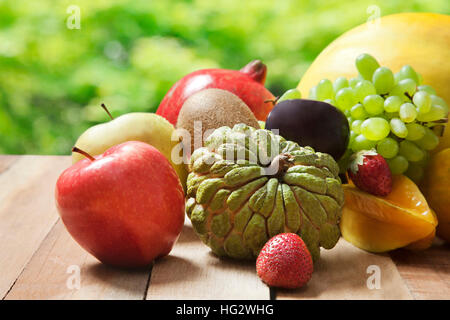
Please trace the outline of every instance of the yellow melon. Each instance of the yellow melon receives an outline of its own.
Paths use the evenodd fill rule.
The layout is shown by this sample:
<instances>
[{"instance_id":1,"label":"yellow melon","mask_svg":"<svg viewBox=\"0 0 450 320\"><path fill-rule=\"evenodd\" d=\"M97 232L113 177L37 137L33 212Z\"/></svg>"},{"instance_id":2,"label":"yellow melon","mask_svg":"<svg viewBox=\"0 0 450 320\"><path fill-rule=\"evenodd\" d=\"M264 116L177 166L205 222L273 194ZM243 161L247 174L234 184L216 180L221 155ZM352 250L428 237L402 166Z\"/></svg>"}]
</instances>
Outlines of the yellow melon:
<instances>
[{"instance_id":1,"label":"yellow melon","mask_svg":"<svg viewBox=\"0 0 450 320\"><path fill-rule=\"evenodd\" d=\"M403 65L408 64L423 76L423 83L431 85L450 106L450 16L446 15L430 13L401 13L383 17L373 23L363 24L345 33L334 41L316 58L299 83L298 88L304 97L308 96L309 89L314 86L322 79L326 78L333 80L340 76L350 78L356 76L357 72L354 62L356 57L362 53L368 53L375 57L381 65L389 67L396 73ZM450 147L450 128L445 133L436 151Z\"/></svg>"}]
</instances>

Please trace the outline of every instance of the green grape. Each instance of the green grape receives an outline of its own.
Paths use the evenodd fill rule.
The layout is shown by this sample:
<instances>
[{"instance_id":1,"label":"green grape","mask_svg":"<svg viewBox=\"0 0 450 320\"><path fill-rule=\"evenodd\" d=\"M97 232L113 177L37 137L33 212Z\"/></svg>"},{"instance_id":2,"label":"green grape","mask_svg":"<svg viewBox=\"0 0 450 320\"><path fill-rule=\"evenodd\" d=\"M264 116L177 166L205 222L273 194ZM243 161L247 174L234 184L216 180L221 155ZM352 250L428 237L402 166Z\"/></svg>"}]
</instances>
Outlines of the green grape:
<instances>
[{"instance_id":1,"label":"green grape","mask_svg":"<svg viewBox=\"0 0 450 320\"><path fill-rule=\"evenodd\" d=\"M344 77L339 77L334 81L333 85L333 89L336 94L340 89L344 88L349 87L349 85L348 80Z\"/></svg>"},{"instance_id":2,"label":"green grape","mask_svg":"<svg viewBox=\"0 0 450 320\"><path fill-rule=\"evenodd\" d=\"M361 120L355 120L349 123L351 123L351 128L356 134L360 134L361 132L361 124L364 122Z\"/></svg>"},{"instance_id":3,"label":"green grape","mask_svg":"<svg viewBox=\"0 0 450 320\"><path fill-rule=\"evenodd\" d=\"M375 58L368 54L360 54L356 59L355 63L357 69L359 73L364 79L368 80L372 80L372 76L375 70L379 67L379 63L377 62Z\"/></svg>"},{"instance_id":4,"label":"green grape","mask_svg":"<svg viewBox=\"0 0 450 320\"><path fill-rule=\"evenodd\" d=\"M408 131L404 122L398 118L392 118L390 121L390 125L392 133L398 137L401 138L406 138L407 134L408 136Z\"/></svg>"},{"instance_id":5,"label":"green grape","mask_svg":"<svg viewBox=\"0 0 450 320\"><path fill-rule=\"evenodd\" d=\"M417 123L409 123L405 125L408 131L408 135L406 136L406 140L415 141L421 139L425 134L425 128L421 125Z\"/></svg>"},{"instance_id":6,"label":"green grape","mask_svg":"<svg viewBox=\"0 0 450 320\"><path fill-rule=\"evenodd\" d=\"M415 144L412 142L405 140L400 142L399 153L399 154L403 156L409 161L420 161L425 156L424 154L425 152Z\"/></svg>"},{"instance_id":7,"label":"green grape","mask_svg":"<svg viewBox=\"0 0 450 320\"><path fill-rule=\"evenodd\" d=\"M405 95L406 92L410 97L411 95L412 97L416 90L416 83L414 80L410 79L404 79L399 82L398 85L402 90L402 91Z\"/></svg>"},{"instance_id":8,"label":"green grape","mask_svg":"<svg viewBox=\"0 0 450 320\"><path fill-rule=\"evenodd\" d=\"M406 176L408 177L417 184L421 181L424 175L424 171L423 167L420 166L415 164L414 162L410 162L408 168L405 173Z\"/></svg>"},{"instance_id":9,"label":"green grape","mask_svg":"<svg viewBox=\"0 0 450 320\"><path fill-rule=\"evenodd\" d=\"M398 112L385 112L384 114L387 120L391 120L393 118L398 118Z\"/></svg>"},{"instance_id":10,"label":"green grape","mask_svg":"<svg viewBox=\"0 0 450 320\"><path fill-rule=\"evenodd\" d=\"M400 106L399 115L401 120L407 123L409 123L415 120L417 116L417 111L415 107L412 103L405 103Z\"/></svg>"},{"instance_id":11,"label":"green grape","mask_svg":"<svg viewBox=\"0 0 450 320\"><path fill-rule=\"evenodd\" d=\"M415 142L418 146L425 150L432 150L437 147L439 143L439 139L434 132L430 129L426 127L424 127L425 131L425 133L423 137Z\"/></svg>"},{"instance_id":12,"label":"green grape","mask_svg":"<svg viewBox=\"0 0 450 320\"><path fill-rule=\"evenodd\" d=\"M428 113L424 114L418 114L417 119L418 121L425 122L431 122L440 120L446 118L448 114L448 109L440 105L437 105L433 104L430 109Z\"/></svg>"},{"instance_id":13,"label":"green grape","mask_svg":"<svg viewBox=\"0 0 450 320\"><path fill-rule=\"evenodd\" d=\"M363 103L364 107L368 114L373 115L378 115L384 112L384 99L379 95L368 95L370 96L365 97L363 101Z\"/></svg>"},{"instance_id":14,"label":"green grape","mask_svg":"<svg viewBox=\"0 0 450 320\"><path fill-rule=\"evenodd\" d=\"M390 119L387 114L388 113L383 113L377 116L378 117L382 118L386 120L390 120Z\"/></svg>"},{"instance_id":15,"label":"green grape","mask_svg":"<svg viewBox=\"0 0 450 320\"><path fill-rule=\"evenodd\" d=\"M369 150L374 148L377 142L369 140L364 137L364 135L360 134L356 136L351 146L351 149L355 152L362 150Z\"/></svg>"},{"instance_id":16,"label":"green grape","mask_svg":"<svg viewBox=\"0 0 450 320\"><path fill-rule=\"evenodd\" d=\"M347 119L349 124L351 124L352 123L354 119L350 116L348 116Z\"/></svg>"},{"instance_id":17,"label":"green grape","mask_svg":"<svg viewBox=\"0 0 450 320\"><path fill-rule=\"evenodd\" d=\"M358 103L351 108L350 111L351 116L355 119L365 119L369 116L362 104L360 104Z\"/></svg>"},{"instance_id":18,"label":"green grape","mask_svg":"<svg viewBox=\"0 0 450 320\"><path fill-rule=\"evenodd\" d=\"M358 102L362 102L366 96L376 94L376 90L374 86L370 81L366 80L362 80L356 85L354 89L356 98Z\"/></svg>"},{"instance_id":19,"label":"green grape","mask_svg":"<svg viewBox=\"0 0 450 320\"><path fill-rule=\"evenodd\" d=\"M362 79L358 77L353 77L355 78L351 78L349 81L349 84L352 89L354 89L357 85Z\"/></svg>"},{"instance_id":20,"label":"green grape","mask_svg":"<svg viewBox=\"0 0 450 320\"><path fill-rule=\"evenodd\" d=\"M424 91L430 94L430 95L433 94L431 95L436 95L436 91L431 86L427 85L421 85L416 88L420 91Z\"/></svg>"},{"instance_id":21,"label":"green grape","mask_svg":"<svg viewBox=\"0 0 450 320\"><path fill-rule=\"evenodd\" d=\"M443 107L447 112L448 113L449 108L445 101L441 97L434 95L430 95L431 101L432 101L432 105L439 105Z\"/></svg>"},{"instance_id":22,"label":"green grape","mask_svg":"<svg viewBox=\"0 0 450 320\"><path fill-rule=\"evenodd\" d=\"M390 168L392 174L401 174L405 172L408 168L409 164L407 159L404 157L400 155L397 155L397 156L391 159L387 159L387 162Z\"/></svg>"},{"instance_id":23,"label":"green grape","mask_svg":"<svg viewBox=\"0 0 450 320\"><path fill-rule=\"evenodd\" d=\"M323 100L333 98L334 94L333 87L333 85L331 81L327 79L323 79L317 84L316 89L316 95L317 99L323 101Z\"/></svg>"},{"instance_id":24,"label":"green grape","mask_svg":"<svg viewBox=\"0 0 450 320\"><path fill-rule=\"evenodd\" d=\"M398 72L394 74L394 81L396 85L397 85L400 80L401 80L400 77L401 76Z\"/></svg>"},{"instance_id":25,"label":"green grape","mask_svg":"<svg viewBox=\"0 0 450 320\"><path fill-rule=\"evenodd\" d=\"M378 67L373 74L372 81L377 93L380 94L384 94L389 92L394 86L395 85L393 73L392 72L389 68L385 67Z\"/></svg>"},{"instance_id":26,"label":"green grape","mask_svg":"<svg viewBox=\"0 0 450 320\"><path fill-rule=\"evenodd\" d=\"M340 90L336 93L335 99L336 103L339 109L344 110L349 110L355 103L355 99L353 90L350 88L344 88Z\"/></svg>"},{"instance_id":27,"label":"green grape","mask_svg":"<svg viewBox=\"0 0 450 320\"><path fill-rule=\"evenodd\" d=\"M429 94L427 92L423 91L419 91L414 94L413 98L413 102L417 107L417 111L421 114L425 114L429 112L431 108L431 98Z\"/></svg>"},{"instance_id":28,"label":"green grape","mask_svg":"<svg viewBox=\"0 0 450 320\"><path fill-rule=\"evenodd\" d=\"M421 167L426 167L430 159L430 153L428 151L424 151L424 156L421 160L416 162L411 162L414 164Z\"/></svg>"},{"instance_id":29,"label":"green grape","mask_svg":"<svg viewBox=\"0 0 450 320\"><path fill-rule=\"evenodd\" d=\"M355 140L355 139L358 135L357 133L352 130L350 132L349 142L349 146L351 146Z\"/></svg>"},{"instance_id":30,"label":"green grape","mask_svg":"<svg viewBox=\"0 0 450 320\"><path fill-rule=\"evenodd\" d=\"M388 136L390 129L389 122L382 118L378 117L374 117L365 120L361 125L360 129L365 138L374 141L378 141Z\"/></svg>"},{"instance_id":31,"label":"green grape","mask_svg":"<svg viewBox=\"0 0 450 320\"><path fill-rule=\"evenodd\" d=\"M389 96L384 102L384 110L387 112L391 113L398 112L403 101L402 100L399 96Z\"/></svg>"},{"instance_id":32,"label":"green grape","mask_svg":"<svg viewBox=\"0 0 450 320\"><path fill-rule=\"evenodd\" d=\"M418 78L418 82L417 83L416 81L417 85L422 85L423 81L423 76L422 75L417 73Z\"/></svg>"},{"instance_id":33,"label":"green grape","mask_svg":"<svg viewBox=\"0 0 450 320\"><path fill-rule=\"evenodd\" d=\"M295 88L294 89L290 89L285 92L277 101L277 103L278 103L285 100L300 99L301 99L301 94L299 90Z\"/></svg>"},{"instance_id":34,"label":"green grape","mask_svg":"<svg viewBox=\"0 0 450 320\"><path fill-rule=\"evenodd\" d=\"M398 73L398 80L411 79L417 84L420 84L420 80L418 75L414 69L409 65L404 65L400 70Z\"/></svg>"},{"instance_id":35,"label":"green grape","mask_svg":"<svg viewBox=\"0 0 450 320\"><path fill-rule=\"evenodd\" d=\"M326 99L322 101L325 102L334 106L335 105L335 101L332 99Z\"/></svg>"},{"instance_id":36,"label":"green grape","mask_svg":"<svg viewBox=\"0 0 450 320\"><path fill-rule=\"evenodd\" d=\"M310 87L309 94L308 98L310 99L314 99L313 100L317 99L317 93L316 95L317 87L315 86L311 88Z\"/></svg>"},{"instance_id":37,"label":"green grape","mask_svg":"<svg viewBox=\"0 0 450 320\"><path fill-rule=\"evenodd\" d=\"M404 98L406 93L409 97L412 97L416 90L416 84L413 80L409 79L404 79L400 81L399 81L397 85L394 86L390 92L390 95L396 95L401 97Z\"/></svg>"},{"instance_id":38,"label":"green grape","mask_svg":"<svg viewBox=\"0 0 450 320\"><path fill-rule=\"evenodd\" d=\"M396 156L399 150L399 147L397 141L389 137L387 137L378 142L377 147L377 152L386 159L388 159L392 158Z\"/></svg>"}]
</instances>

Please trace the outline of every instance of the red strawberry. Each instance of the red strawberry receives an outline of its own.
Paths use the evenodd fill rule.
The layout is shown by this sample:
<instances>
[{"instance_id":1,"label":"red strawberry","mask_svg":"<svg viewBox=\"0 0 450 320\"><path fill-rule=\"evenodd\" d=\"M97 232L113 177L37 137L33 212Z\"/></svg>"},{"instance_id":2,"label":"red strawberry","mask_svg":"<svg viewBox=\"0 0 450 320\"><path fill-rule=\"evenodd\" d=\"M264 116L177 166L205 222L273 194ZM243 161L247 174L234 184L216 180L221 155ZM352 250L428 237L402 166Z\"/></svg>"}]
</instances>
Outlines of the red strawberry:
<instances>
[{"instance_id":1,"label":"red strawberry","mask_svg":"<svg viewBox=\"0 0 450 320\"><path fill-rule=\"evenodd\" d=\"M302 239L297 234L291 233L282 233L271 238L263 247L257 259L256 265L257 273L261 280L270 286L288 288L298 288L303 286L310 280L313 270L313 262L310 253Z\"/></svg>"},{"instance_id":2,"label":"red strawberry","mask_svg":"<svg viewBox=\"0 0 450 320\"><path fill-rule=\"evenodd\" d=\"M373 150L364 150L355 154L351 157L348 172L350 178L356 186L362 190L377 196L387 196L392 190L392 176L388 164L384 158Z\"/></svg>"}]
</instances>

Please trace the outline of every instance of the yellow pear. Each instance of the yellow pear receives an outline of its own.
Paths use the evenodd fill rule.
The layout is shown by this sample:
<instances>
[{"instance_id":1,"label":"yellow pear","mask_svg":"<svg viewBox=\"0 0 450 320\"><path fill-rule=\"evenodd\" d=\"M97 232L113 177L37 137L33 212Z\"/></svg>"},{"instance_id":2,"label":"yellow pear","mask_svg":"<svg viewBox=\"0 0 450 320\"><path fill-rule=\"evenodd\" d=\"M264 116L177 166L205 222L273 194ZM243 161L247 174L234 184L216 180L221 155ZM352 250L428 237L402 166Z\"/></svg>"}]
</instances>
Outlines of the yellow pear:
<instances>
[{"instance_id":1,"label":"yellow pear","mask_svg":"<svg viewBox=\"0 0 450 320\"><path fill-rule=\"evenodd\" d=\"M181 160L181 144L174 127L165 119L157 114L151 113L136 112L125 114L110 121L105 123L96 125L86 130L78 139L75 146L93 156L101 154L111 147L118 144L128 141L139 141L147 143L159 150L168 160L172 165L176 172L185 191L187 175L187 171L185 166ZM72 153L73 164L85 157L78 153Z\"/></svg>"}]
</instances>

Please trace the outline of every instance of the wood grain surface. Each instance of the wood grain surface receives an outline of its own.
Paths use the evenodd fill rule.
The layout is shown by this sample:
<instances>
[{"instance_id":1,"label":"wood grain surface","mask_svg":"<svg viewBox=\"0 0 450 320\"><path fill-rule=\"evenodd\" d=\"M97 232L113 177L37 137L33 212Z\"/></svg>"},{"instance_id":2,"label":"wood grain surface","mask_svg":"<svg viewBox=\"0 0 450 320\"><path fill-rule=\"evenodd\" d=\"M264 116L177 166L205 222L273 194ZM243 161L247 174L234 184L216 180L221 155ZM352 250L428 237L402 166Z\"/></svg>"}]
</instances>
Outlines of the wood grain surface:
<instances>
[{"instance_id":1,"label":"wood grain surface","mask_svg":"<svg viewBox=\"0 0 450 320\"><path fill-rule=\"evenodd\" d=\"M335 248L331 250L321 250L321 259L315 264L313 276L306 286L296 290L277 290L277 299L354 299L358 300L387 299L413 299L409 290L392 260L388 255L374 254L369 253L355 247L341 238ZM378 277L379 283L375 282L375 277Z\"/></svg>"},{"instance_id":2,"label":"wood grain surface","mask_svg":"<svg viewBox=\"0 0 450 320\"><path fill-rule=\"evenodd\" d=\"M151 279L147 297L149 299L247 299L252 300L256 299L263 300L270 298L270 289L260 281L256 273L255 263L250 261L242 262L229 259L219 259L201 242L195 234L189 222L186 222L181 236L169 257L156 261L152 271Z\"/></svg>"},{"instance_id":3,"label":"wood grain surface","mask_svg":"<svg viewBox=\"0 0 450 320\"><path fill-rule=\"evenodd\" d=\"M258 279L255 270L255 264L251 262L244 263L216 257L198 240L188 220L180 237L169 256L155 261L154 265L140 270L124 270L103 265L83 250L70 236L59 219L54 203L54 188L57 177L71 163L70 157L52 156L0 156L0 272L0 298L5 299L267 299L271 297L269 288ZM354 247L341 239L337 247L329 251L324 251L311 280L306 287L298 290L276 290L271 298L284 299L450 299L450 247L438 241L429 250L418 252L397 250L387 255L370 254ZM380 288L371 289L366 285L370 273L367 268L371 265L377 265L381 273Z\"/></svg>"},{"instance_id":4,"label":"wood grain surface","mask_svg":"<svg viewBox=\"0 0 450 320\"><path fill-rule=\"evenodd\" d=\"M100 264L96 259L81 248L71 237L60 220L42 243L6 297L6 299L144 299L151 268L145 270L121 270Z\"/></svg>"},{"instance_id":5,"label":"wood grain surface","mask_svg":"<svg viewBox=\"0 0 450 320\"><path fill-rule=\"evenodd\" d=\"M0 279L0 297L4 297L40 245L42 241L54 225L58 219L53 197L55 181L64 168L70 164L70 159L66 157L39 156L23 156L19 157L9 156L0 156L0 268L2 275Z\"/></svg>"}]
</instances>

